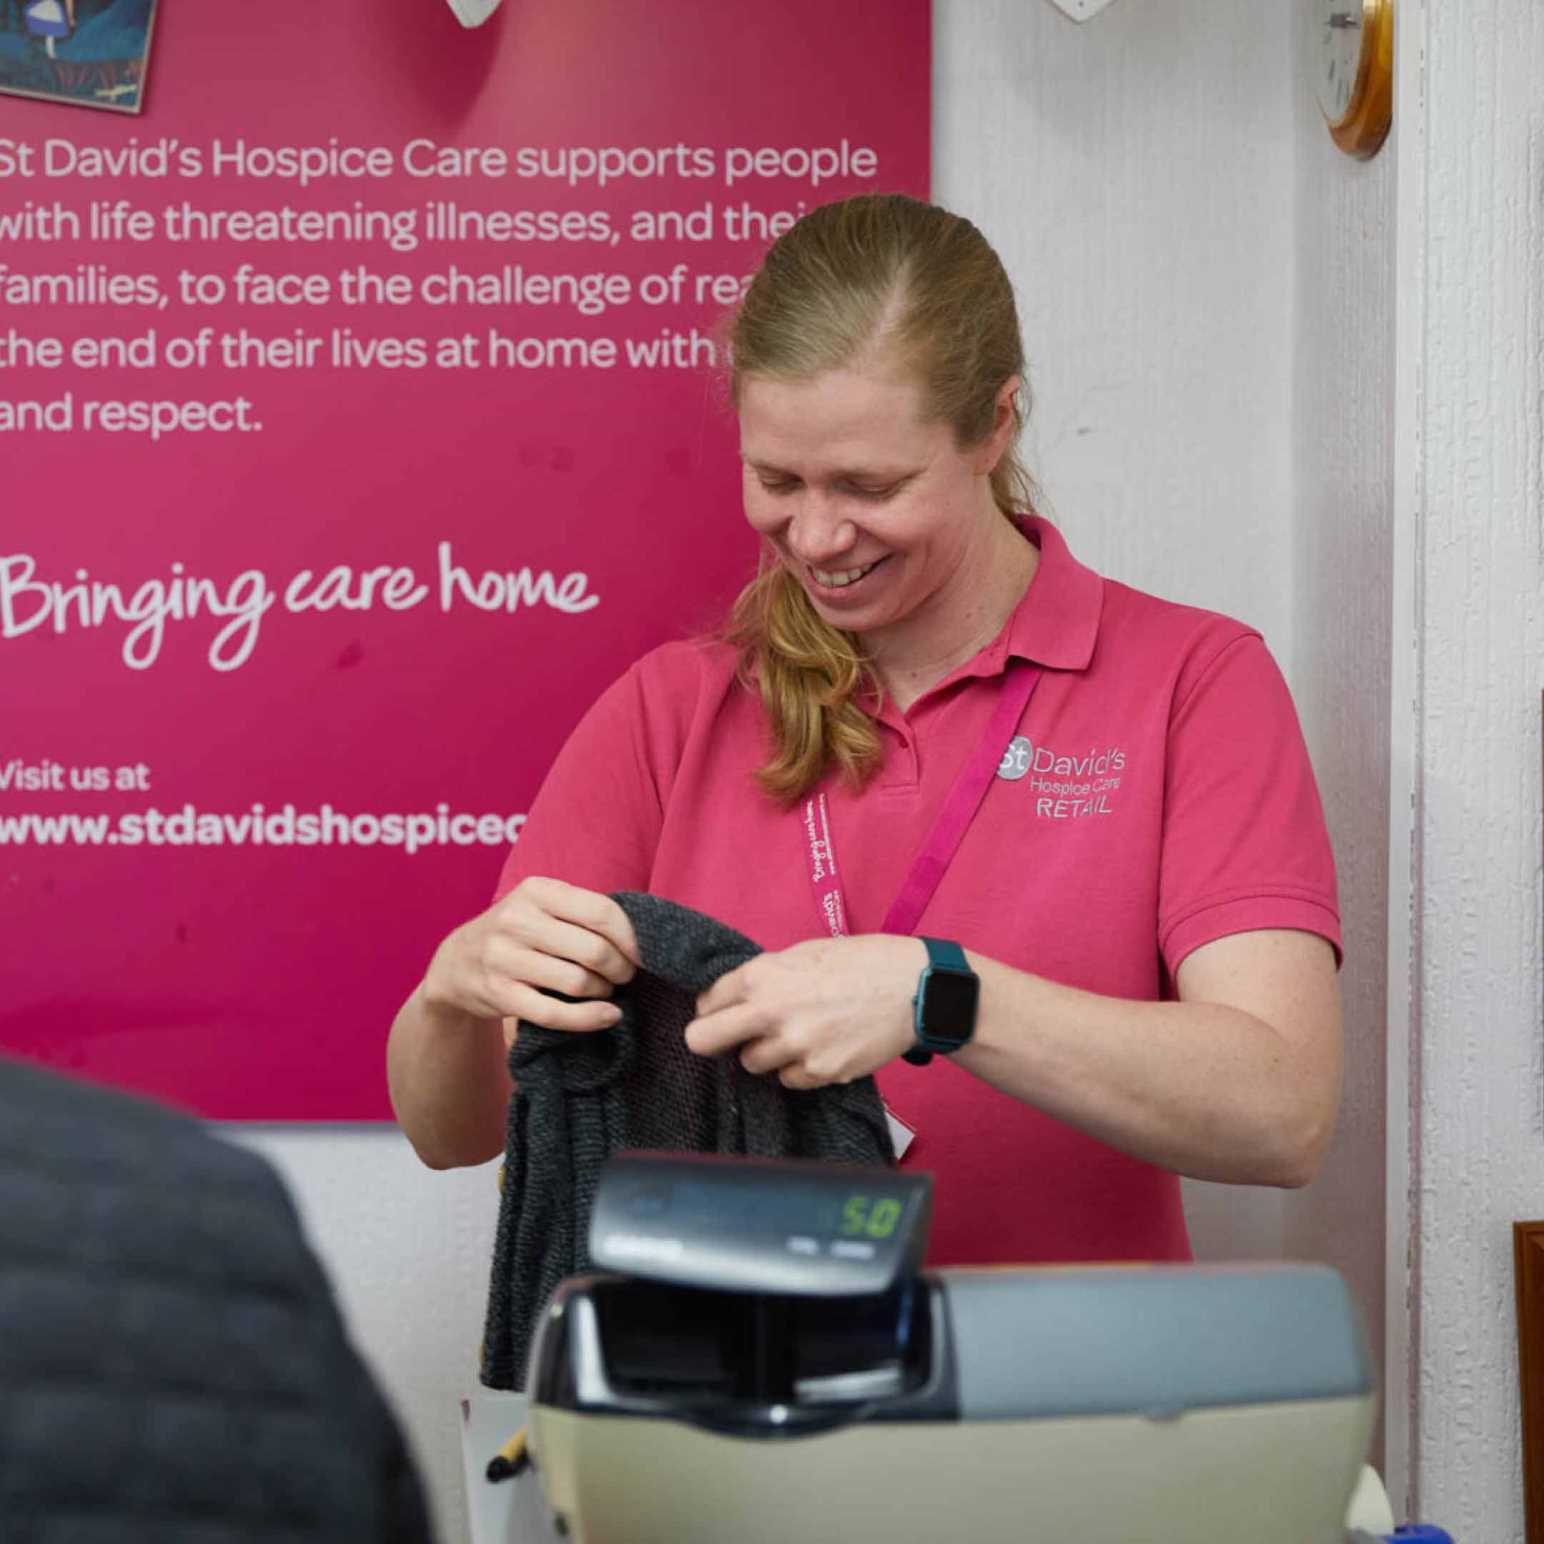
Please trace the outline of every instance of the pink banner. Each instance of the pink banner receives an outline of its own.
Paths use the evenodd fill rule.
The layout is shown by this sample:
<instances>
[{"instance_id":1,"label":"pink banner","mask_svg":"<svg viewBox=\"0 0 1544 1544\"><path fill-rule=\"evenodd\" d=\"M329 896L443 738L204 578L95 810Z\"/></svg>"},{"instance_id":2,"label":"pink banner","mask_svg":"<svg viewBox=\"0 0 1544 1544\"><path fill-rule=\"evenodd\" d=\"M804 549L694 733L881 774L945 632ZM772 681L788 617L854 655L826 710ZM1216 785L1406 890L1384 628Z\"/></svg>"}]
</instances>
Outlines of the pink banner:
<instances>
[{"instance_id":1,"label":"pink banner","mask_svg":"<svg viewBox=\"0 0 1544 1544\"><path fill-rule=\"evenodd\" d=\"M928 194L929 0L787 0L768 8L692 0L519 0L467 31L440 0L161 4L139 117L0 95L0 1049L169 1098L216 1118L385 1119L384 1034L441 935L485 905L504 853L556 748L593 697L641 651L715 621L754 563L713 329L772 237L809 205L869 189Z\"/></svg>"}]
</instances>

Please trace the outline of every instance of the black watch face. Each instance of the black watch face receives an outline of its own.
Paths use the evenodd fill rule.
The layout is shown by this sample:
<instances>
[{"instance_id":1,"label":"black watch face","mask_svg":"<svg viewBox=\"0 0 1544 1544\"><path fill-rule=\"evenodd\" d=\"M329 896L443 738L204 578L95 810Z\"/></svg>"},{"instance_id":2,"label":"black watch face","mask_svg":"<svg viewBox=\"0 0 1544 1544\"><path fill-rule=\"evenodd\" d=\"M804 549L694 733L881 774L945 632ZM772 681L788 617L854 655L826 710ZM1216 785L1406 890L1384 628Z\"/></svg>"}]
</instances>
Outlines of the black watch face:
<instances>
[{"instance_id":1,"label":"black watch face","mask_svg":"<svg viewBox=\"0 0 1544 1544\"><path fill-rule=\"evenodd\" d=\"M962 1044L968 1040L973 1030L979 992L979 980L972 974L958 973L934 969L928 976L922 1004L922 1033L930 1038Z\"/></svg>"}]
</instances>

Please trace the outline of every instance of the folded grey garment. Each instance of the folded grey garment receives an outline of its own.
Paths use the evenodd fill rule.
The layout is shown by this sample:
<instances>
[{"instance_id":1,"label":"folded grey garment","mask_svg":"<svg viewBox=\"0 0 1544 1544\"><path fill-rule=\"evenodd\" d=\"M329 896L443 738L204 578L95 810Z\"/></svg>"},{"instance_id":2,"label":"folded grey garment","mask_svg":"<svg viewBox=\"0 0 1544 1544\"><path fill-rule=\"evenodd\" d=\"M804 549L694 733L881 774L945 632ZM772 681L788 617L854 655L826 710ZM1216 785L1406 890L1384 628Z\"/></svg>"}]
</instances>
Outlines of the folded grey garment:
<instances>
[{"instance_id":1,"label":"folded grey garment","mask_svg":"<svg viewBox=\"0 0 1544 1544\"><path fill-rule=\"evenodd\" d=\"M687 1050L682 1031L696 1015L695 998L722 975L761 953L758 945L712 918L649 894L621 892L614 895L636 932L643 967L613 997L623 1016L612 1030L575 1034L522 1023L508 1063L517 1088L509 1108L504 1172L482 1356L482 1382L494 1388L523 1388L528 1347L540 1311L560 1279L588 1268L588 1229L599 1172L606 1157L621 1150L644 1149L808 1158L872 1165L895 1162L885 1112L872 1078L810 1091L788 1091L775 1076L750 1075L733 1055L706 1059Z\"/></svg>"}]
</instances>

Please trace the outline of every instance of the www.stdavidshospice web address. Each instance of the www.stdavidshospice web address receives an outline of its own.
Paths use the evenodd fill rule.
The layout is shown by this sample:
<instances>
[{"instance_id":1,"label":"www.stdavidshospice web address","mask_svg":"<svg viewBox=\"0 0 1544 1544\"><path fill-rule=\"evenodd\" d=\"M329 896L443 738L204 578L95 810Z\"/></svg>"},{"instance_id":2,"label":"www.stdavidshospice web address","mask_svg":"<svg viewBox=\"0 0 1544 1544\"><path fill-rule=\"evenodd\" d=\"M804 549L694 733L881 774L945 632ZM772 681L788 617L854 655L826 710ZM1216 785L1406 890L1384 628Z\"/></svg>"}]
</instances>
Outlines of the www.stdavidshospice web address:
<instances>
[{"instance_id":1,"label":"www.stdavidshospice web address","mask_svg":"<svg viewBox=\"0 0 1544 1544\"><path fill-rule=\"evenodd\" d=\"M205 847L214 846L373 846L400 847L409 855L431 846L507 846L517 840L526 815L459 812L442 803L431 813L345 813L325 803L319 809L300 811L291 803L272 810L256 802L240 813L205 811L188 804L169 811L153 807L114 815L77 813L0 815L0 845Z\"/></svg>"}]
</instances>

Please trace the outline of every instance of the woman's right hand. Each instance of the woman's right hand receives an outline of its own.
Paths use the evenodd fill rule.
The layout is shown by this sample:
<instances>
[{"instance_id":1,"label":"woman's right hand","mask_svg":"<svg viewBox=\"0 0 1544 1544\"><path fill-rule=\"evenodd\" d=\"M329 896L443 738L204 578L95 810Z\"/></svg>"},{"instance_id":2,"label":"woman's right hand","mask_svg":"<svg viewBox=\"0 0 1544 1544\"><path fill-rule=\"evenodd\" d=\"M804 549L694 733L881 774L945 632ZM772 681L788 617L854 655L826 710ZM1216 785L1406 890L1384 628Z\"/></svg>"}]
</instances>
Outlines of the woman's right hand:
<instances>
[{"instance_id":1,"label":"woman's right hand","mask_svg":"<svg viewBox=\"0 0 1544 1544\"><path fill-rule=\"evenodd\" d=\"M631 979L639 962L637 940L628 917L610 896L550 878L534 876L526 878L491 908L449 934L437 949L420 990L430 1011L449 1009L484 1019L522 1020L556 1030L591 1032L611 1027L620 1019L620 1010L607 1000L614 987ZM582 1001L567 1002L547 994L551 990Z\"/></svg>"}]
</instances>

